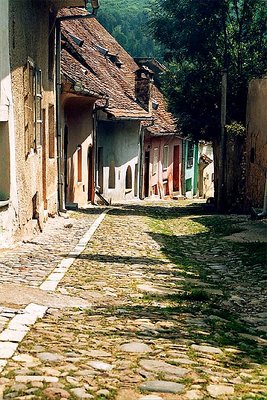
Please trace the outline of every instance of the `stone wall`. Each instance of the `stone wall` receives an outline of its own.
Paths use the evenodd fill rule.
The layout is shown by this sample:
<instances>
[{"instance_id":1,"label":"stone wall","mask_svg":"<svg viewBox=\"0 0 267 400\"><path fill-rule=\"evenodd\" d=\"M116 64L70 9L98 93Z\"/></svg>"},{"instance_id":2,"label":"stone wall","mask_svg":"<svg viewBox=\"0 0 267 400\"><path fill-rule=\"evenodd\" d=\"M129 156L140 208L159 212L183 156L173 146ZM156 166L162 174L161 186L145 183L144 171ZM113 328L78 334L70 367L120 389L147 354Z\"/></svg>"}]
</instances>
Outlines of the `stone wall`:
<instances>
[{"instance_id":1,"label":"stone wall","mask_svg":"<svg viewBox=\"0 0 267 400\"><path fill-rule=\"evenodd\" d=\"M267 171L267 78L251 80L249 87L247 107L247 130L246 153L247 176L246 183L246 208L248 209L252 206L261 208L263 205L265 179L265 175Z\"/></svg>"}]
</instances>

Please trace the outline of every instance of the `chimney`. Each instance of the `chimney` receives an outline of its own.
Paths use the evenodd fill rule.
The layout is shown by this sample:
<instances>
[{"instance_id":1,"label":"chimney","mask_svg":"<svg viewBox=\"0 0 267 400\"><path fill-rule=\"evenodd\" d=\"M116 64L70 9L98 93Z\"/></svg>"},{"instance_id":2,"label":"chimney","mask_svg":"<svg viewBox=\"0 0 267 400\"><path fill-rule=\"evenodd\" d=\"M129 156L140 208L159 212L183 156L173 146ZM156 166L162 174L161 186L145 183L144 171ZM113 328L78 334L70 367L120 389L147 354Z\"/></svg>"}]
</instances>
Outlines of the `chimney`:
<instances>
[{"instance_id":1,"label":"chimney","mask_svg":"<svg viewBox=\"0 0 267 400\"><path fill-rule=\"evenodd\" d=\"M152 108L152 103L151 92L153 81L153 72L143 65L142 67L135 72L135 96L137 101L140 106L144 108L147 112L150 112Z\"/></svg>"}]
</instances>

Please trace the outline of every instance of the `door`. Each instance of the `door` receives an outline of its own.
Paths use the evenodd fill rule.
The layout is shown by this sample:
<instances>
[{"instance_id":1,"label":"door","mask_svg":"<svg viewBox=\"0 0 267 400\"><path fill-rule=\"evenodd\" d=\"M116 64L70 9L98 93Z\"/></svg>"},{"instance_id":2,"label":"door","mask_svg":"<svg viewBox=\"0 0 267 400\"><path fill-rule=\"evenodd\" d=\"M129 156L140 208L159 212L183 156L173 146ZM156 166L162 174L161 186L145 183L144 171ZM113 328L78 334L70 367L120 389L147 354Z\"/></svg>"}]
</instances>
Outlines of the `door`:
<instances>
[{"instance_id":1,"label":"door","mask_svg":"<svg viewBox=\"0 0 267 400\"><path fill-rule=\"evenodd\" d=\"M180 147L179 145L175 145L174 147L173 156L173 191L179 191L180 189Z\"/></svg>"},{"instance_id":2,"label":"door","mask_svg":"<svg viewBox=\"0 0 267 400\"><path fill-rule=\"evenodd\" d=\"M67 125L65 125L64 130L64 186L65 204L68 200L68 170L67 166L68 154L68 129Z\"/></svg>"},{"instance_id":3,"label":"door","mask_svg":"<svg viewBox=\"0 0 267 400\"><path fill-rule=\"evenodd\" d=\"M45 109L42 110L43 115L42 134L42 143L41 141L42 147L42 178L43 196L44 208L46 211L47 207L47 166L46 161L47 163L46 156L47 158L46 139L46 116Z\"/></svg>"},{"instance_id":4,"label":"door","mask_svg":"<svg viewBox=\"0 0 267 400\"><path fill-rule=\"evenodd\" d=\"M98 182L99 190L102 195L103 191L103 147L99 147L98 150Z\"/></svg>"},{"instance_id":5,"label":"door","mask_svg":"<svg viewBox=\"0 0 267 400\"><path fill-rule=\"evenodd\" d=\"M145 153L145 157L144 174L144 196L147 197L149 196L149 169L150 157L150 153L151 152L147 151Z\"/></svg>"},{"instance_id":6,"label":"door","mask_svg":"<svg viewBox=\"0 0 267 400\"><path fill-rule=\"evenodd\" d=\"M92 194L93 186L93 150L92 146L89 146L88 151L88 201L92 201L92 200L93 192Z\"/></svg>"}]
</instances>

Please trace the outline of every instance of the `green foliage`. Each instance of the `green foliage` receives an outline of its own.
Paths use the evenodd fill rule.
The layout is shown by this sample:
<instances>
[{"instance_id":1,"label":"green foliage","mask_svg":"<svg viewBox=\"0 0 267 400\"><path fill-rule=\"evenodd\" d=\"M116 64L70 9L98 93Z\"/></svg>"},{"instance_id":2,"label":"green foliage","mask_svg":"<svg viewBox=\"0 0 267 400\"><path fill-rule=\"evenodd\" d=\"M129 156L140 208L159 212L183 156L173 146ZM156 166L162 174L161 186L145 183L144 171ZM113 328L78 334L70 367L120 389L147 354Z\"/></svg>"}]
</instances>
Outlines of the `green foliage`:
<instances>
[{"instance_id":1,"label":"green foliage","mask_svg":"<svg viewBox=\"0 0 267 400\"><path fill-rule=\"evenodd\" d=\"M161 50L159 45L157 45L147 28L150 9L149 0L144 1L140 0L133 1L129 0L102 0L98 15L98 19L101 23L133 57L152 57L161 58Z\"/></svg>"},{"instance_id":2,"label":"green foliage","mask_svg":"<svg viewBox=\"0 0 267 400\"><path fill-rule=\"evenodd\" d=\"M225 126L226 130L227 133L232 136L245 136L246 130L245 126L242 124L235 121L234 122L230 124Z\"/></svg>"},{"instance_id":3,"label":"green foliage","mask_svg":"<svg viewBox=\"0 0 267 400\"><path fill-rule=\"evenodd\" d=\"M164 90L169 100L169 108L179 119L184 133L191 134L196 138L214 139L218 135L220 126L221 76L222 71L226 69L228 73L227 116L227 121L230 125L237 120L239 124L245 125L246 101L248 83L250 79L260 76L266 72L267 60L267 29L266 25L267 17L267 11L266 2L261 0L169 0L154 0L150 23L150 27L158 41L166 47L165 58L169 67L164 79Z\"/></svg>"}]
</instances>

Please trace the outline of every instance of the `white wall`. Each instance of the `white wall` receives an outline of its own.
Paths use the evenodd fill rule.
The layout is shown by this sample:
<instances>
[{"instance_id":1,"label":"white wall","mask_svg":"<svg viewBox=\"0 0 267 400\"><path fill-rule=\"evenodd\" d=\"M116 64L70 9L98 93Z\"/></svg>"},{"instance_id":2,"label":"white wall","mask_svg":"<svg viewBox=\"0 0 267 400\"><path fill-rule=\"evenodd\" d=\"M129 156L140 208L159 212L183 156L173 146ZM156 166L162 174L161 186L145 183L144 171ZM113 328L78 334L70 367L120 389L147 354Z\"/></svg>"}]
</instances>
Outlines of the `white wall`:
<instances>
[{"instance_id":1,"label":"white wall","mask_svg":"<svg viewBox=\"0 0 267 400\"><path fill-rule=\"evenodd\" d=\"M103 147L103 196L109 201L116 202L138 198L139 190L138 184L139 180L139 170L137 177L137 182L135 183L135 166L139 167L138 158L139 160L139 132L140 122L136 121L98 121L97 142L97 147ZM115 189L109 188L109 168L112 161L115 163ZM129 165L132 171L132 189L126 189L126 172ZM137 185L137 193L134 192L135 184Z\"/></svg>"},{"instance_id":2,"label":"white wall","mask_svg":"<svg viewBox=\"0 0 267 400\"><path fill-rule=\"evenodd\" d=\"M10 200L9 205L5 207L0 207L0 247L4 247L11 242L11 234L15 231L17 223L16 217L18 210L17 188L15 166L15 138L13 102L11 87L9 44L9 0L1 0L0 3L0 145L1 169L0 178L3 186L2 191L2 196ZM0 206L3 204L0 197ZM1 182L0 189L1 191Z\"/></svg>"}]
</instances>

